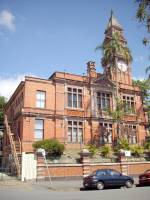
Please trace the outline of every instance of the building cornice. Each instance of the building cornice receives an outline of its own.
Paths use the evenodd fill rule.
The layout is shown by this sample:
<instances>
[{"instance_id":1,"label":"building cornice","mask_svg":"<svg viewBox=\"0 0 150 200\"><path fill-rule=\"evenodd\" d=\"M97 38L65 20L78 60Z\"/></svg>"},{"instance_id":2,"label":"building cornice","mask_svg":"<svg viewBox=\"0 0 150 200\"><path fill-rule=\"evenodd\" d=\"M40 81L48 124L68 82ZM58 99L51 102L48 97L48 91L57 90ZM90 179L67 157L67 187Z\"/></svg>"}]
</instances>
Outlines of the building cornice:
<instances>
[{"instance_id":1,"label":"building cornice","mask_svg":"<svg viewBox=\"0 0 150 200\"><path fill-rule=\"evenodd\" d=\"M11 106L11 104L14 100L15 98L18 94L20 90L24 87L25 83L25 81L21 81L20 83L13 94L12 95L8 101L5 106L5 111L7 109L10 104Z\"/></svg>"}]
</instances>

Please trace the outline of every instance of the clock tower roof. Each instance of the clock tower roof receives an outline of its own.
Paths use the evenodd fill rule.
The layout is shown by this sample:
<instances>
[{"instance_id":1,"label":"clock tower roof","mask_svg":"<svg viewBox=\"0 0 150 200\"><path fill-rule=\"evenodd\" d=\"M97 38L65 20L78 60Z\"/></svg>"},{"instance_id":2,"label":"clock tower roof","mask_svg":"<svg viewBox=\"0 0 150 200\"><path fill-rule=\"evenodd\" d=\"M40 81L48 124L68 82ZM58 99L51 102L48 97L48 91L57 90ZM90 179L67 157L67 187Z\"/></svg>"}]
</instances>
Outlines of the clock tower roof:
<instances>
[{"instance_id":1,"label":"clock tower roof","mask_svg":"<svg viewBox=\"0 0 150 200\"><path fill-rule=\"evenodd\" d=\"M120 38L119 39L122 43L127 44L127 42L125 38L124 37L123 33L123 29L121 25L119 23L117 19L114 15L112 10L111 9L111 14L107 27L105 31L105 36L104 43L112 39L113 34L117 32L118 33Z\"/></svg>"},{"instance_id":2,"label":"clock tower roof","mask_svg":"<svg viewBox=\"0 0 150 200\"><path fill-rule=\"evenodd\" d=\"M111 15L107 26L106 31L107 33L107 29L108 30L113 27L117 28L115 29L123 30L122 27L115 16L114 15L113 11L111 9Z\"/></svg>"}]
</instances>

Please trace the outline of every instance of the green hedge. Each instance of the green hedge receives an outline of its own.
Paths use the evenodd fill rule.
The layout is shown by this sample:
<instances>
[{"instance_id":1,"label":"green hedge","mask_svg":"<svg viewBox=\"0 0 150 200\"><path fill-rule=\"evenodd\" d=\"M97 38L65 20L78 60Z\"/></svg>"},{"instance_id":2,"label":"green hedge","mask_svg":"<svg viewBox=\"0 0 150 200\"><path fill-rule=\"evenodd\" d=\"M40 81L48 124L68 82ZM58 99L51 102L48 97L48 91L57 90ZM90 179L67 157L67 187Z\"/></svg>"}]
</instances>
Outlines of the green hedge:
<instances>
[{"instance_id":1,"label":"green hedge","mask_svg":"<svg viewBox=\"0 0 150 200\"><path fill-rule=\"evenodd\" d=\"M65 146L58 141L59 140L53 139L44 139L46 140L37 141L34 143L33 144L33 148L36 149L42 148L45 149L45 150L49 156L58 156L62 155L64 150L65 150Z\"/></svg>"}]
</instances>

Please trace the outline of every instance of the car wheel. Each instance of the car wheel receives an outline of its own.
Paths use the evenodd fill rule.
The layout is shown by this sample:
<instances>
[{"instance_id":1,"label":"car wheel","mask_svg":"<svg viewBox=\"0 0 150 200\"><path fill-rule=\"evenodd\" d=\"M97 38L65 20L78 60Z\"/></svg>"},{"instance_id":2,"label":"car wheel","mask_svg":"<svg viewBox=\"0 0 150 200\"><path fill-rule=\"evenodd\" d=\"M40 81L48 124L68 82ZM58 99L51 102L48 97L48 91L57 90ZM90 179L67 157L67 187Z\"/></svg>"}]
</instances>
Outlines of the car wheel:
<instances>
[{"instance_id":1,"label":"car wheel","mask_svg":"<svg viewBox=\"0 0 150 200\"><path fill-rule=\"evenodd\" d=\"M84 184L84 189L90 189L90 187L85 185Z\"/></svg>"},{"instance_id":2,"label":"car wheel","mask_svg":"<svg viewBox=\"0 0 150 200\"><path fill-rule=\"evenodd\" d=\"M132 188L133 184L130 180L127 180L125 184L126 187L128 188Z\"/></svg>"},{"instance_id":3,"label":"car wheel","mask_svg":"<svg viewBox=\"0 0 150 200\"><path fill-rule=\"evenodd\" d=\"M99 190L103 190L104 188L104 183L100 181L97 183L97 189Z\"/></svg>"}]
</instances>

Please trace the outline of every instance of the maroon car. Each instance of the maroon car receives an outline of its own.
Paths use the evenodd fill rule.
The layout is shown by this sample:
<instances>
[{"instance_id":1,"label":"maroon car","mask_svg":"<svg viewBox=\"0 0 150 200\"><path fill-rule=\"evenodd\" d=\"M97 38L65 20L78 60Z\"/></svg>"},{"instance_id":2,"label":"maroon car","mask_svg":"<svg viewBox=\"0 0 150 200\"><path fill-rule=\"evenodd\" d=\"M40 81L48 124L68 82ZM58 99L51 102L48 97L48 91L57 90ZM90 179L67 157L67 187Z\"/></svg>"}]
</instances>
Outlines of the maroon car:
<instances>
[{"instance_id":1,"label":"maroon car","mask_svg":"<svg viewBox=\"0 0 150 200\"><path fill-rule=\"evenodd\" d=\"M150 185L150 169L147 170L143 173L139 175L139 185Z\"/></svg>"}]
</instances>

